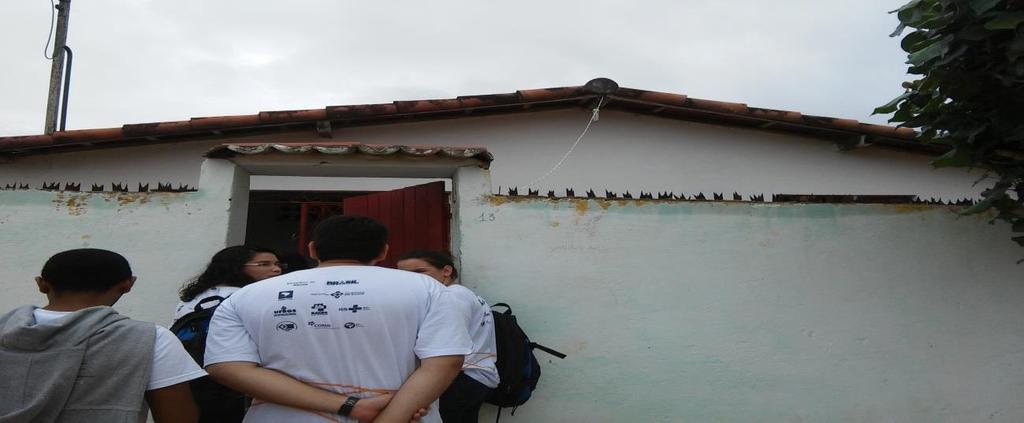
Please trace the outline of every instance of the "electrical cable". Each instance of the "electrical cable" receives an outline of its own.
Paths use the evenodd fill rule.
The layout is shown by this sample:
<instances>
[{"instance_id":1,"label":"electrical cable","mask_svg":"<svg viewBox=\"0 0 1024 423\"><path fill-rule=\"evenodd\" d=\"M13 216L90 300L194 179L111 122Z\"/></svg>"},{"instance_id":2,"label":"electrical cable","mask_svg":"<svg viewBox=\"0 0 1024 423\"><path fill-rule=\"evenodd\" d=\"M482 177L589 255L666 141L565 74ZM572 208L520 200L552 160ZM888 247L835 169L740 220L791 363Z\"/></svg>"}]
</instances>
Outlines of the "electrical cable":
<instances>
[{"instance_id":1,"label":"electrical cable","mask_svg":"<svg viewBox=\"0 0 1024 423\"><path fill-rule=\"evenodd\" d=\"M571 147L555 165L548 171L540 177L525 186L529 187L536 184L551 174L560 167L577 147L577 146L581 144L584 137L593 123L599 120L599 109L603 103L604 97L601 97L598 103L592 111L591 117L583 131Z\"/></svg>"},{"instance_id":2,"label":"electrical cable","mask_svg":"<svg viewBox=\"0 0 1024 423\"><path fill-rule=\"evenodd\" d=\"M48 50L53 36L55 23L55 15L56 5L53 0L49 0L51 1L51 26L48 34L48 38L44 47L44 57L48 60L53 60L53 57L47 55L47 50Z\"/></svg>"}]
</instances>

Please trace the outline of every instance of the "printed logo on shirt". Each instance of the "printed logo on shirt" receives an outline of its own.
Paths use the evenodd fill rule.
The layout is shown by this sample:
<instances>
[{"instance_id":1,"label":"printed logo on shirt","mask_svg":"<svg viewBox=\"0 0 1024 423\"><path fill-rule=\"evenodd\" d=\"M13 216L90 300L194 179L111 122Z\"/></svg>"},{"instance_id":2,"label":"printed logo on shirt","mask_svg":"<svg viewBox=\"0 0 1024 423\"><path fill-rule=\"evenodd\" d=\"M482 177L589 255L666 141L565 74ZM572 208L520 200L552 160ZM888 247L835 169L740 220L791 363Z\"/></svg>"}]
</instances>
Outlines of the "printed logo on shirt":
<instances>
[{"instance_id":1,"label":"printed logo on shirt","mask_svg":"<svg viewBox=\"0 0 1024 423\"><path fill-rule=\"evenodd\" d=\"M370 307L366 306L361 306L357 304L356 304L349 307L342 307L337 310L342 311L351 311L352 313L356 313L360 311L367 311L371 309Z\"/></svg>"},{"instance_id":2,"label":"printed logo on shirt","mask_svg":"<svg viewBox=\"0 0 1024 423\"><path fill-rule=\"evenodd\" d=\"M365 327L363 325L356 323L352 322L348 322L344 324L344 328L349 329Z\"/></svg>"},{"instance_id":3,"label":"printed logo on shirt","mask_svg":"<svg viewBox=\"0 0 1024 423\"><path fill-rule=\"evenodd\" d=\"M284 300L290 300L294 299L294 291L290 290L286 291L279 291L278 295L278 299L279 301Z\"/></svg>"},{"instance_id":4,"label":"printed logo on shirt","mask_svg":"<svg viewBox=\"0 0 1024 423\"><path fill-rule=\"evenodd\" d=\"M293 316L297 315L296 314L296 309L291 309L284 306L281 307L281 308L273 311L273 312L274 317Z\"/></svg>"},{"instance_id":5,"label":"printed logo on shirt","mask_svg":"<svg viewBox=\"0 0 1024 423\"><path fill-rule=\"evenodd\" d=\"M277 330L282 331L288 332L297 329L298 325L294 322L288 321L284 321L277 324Z\"/></svg>"},{"instance_id":6,"label":"printed logo on shirt","mask_svg":"<svg viewBox=\"0 0 1024 423\"><path fill-rule=\"evenodd\" d=\"M312 321L308 321L306 325L314 329L336 329L334 330L338 329L334 327L329 323L324 323Z\"/></svg>"},{"instance_id":7,"label":"printed logo on shirt","mask_svg":"<svg viewBox=\"0 0 1024 423\"><path fill-rule=\"evenodd\" d=\"M326 315L328 314L327 310L327 306L321 303L317 303L317 304L312 305L311 308L313 311L309 314L314 315Z\"/></svg>"},{"instance_id":8,"label":"printed logo on shirt","mask_svg":"<svg viewBox=\"0 0 1024 423\"><path fill-rule=\"evenodd\" d=\"M330 296L337 299L343 296L353 296L364 295L366 291L353 291L347 292L336 291L329 293L314 293L310 295L317 296Z\"/></svg>"},{"instance_id":9,"label":"printed logo on shirt","mask_svg":"<svg viewBox=\"0 0 1024 423\"><path fill-rule=\"evenodd\" d=\"M356 284L360 283L356 280L345 280L343 281L326 281L326 285L330 286L335 285L347 285Z\"/></svg>"},{"instance_id":10,"label":"printed logo on shirt","mask_svg":"<svg viewBox=\"0 0 1024 423\"><path fill-rule=\"evenodd\" d=\"M315 283L315 281L296 281L292 282L287 282L286 285L291 286L305 286L310 285Z\"/></svg>"}]
</instances>

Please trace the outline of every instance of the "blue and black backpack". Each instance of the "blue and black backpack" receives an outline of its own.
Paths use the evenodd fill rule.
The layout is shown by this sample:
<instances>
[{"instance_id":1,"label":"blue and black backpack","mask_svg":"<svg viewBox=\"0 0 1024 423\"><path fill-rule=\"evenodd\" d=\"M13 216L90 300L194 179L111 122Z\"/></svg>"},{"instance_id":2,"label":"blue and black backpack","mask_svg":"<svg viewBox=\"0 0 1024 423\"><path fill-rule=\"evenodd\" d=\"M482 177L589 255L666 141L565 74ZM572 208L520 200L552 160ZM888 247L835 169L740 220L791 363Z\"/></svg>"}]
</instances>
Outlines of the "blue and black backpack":
<instances>
[{"instance_id":1,"label":"blue and black backpack","mask_svg":"<svg viewBox=\"0 0 1024 423\"><path fill-rule=\"evenodd\" d=\"M486 401L501 408L512 407L514 413L516 408L528 401L536 387L541 374L539 362L534 355L533 350L538 349L563 360L567 355L531 341L519 325L509 305L505 303L496 303L492 307L505 307L506 311L500 312L492 310L495 331L497 352L496 366L500 379L499 385L495 389L492 394ZM497 413L499 420L501 410Z\"/></svg>"}]
</instances>

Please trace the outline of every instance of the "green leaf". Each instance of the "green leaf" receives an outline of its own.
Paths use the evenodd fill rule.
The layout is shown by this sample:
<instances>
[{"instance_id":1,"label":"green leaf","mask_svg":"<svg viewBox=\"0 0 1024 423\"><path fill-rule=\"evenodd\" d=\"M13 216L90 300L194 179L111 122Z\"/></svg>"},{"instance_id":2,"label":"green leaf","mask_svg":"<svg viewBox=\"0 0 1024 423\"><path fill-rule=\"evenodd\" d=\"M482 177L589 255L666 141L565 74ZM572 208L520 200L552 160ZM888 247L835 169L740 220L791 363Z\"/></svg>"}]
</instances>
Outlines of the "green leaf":
<instances>
[{"instance_id":1,"label":"green leaf","mask_svg":"<svg viewBox=\"0 0 1024 423\"><path fill-rule=\"evenodd\" d=\"M990 37L995 34L993 31L987 30L981 25L972 25L962 29L956 33L956 38L962 41L979 41Z\"/></svg>"},{"instance_id":2,"label":"green leaf","mask_svg":"<svg viewBox=\"0 0 1024 423\"><path fill-rule=\"evenodd\" d=\"M1003 0L971 0L970 5L971 9L974 11L976 15L981 15L990 10L1000 3Z\"/></svg>"},{"instance_id":3,"label":"green leaf","mask_svg":"<svg viewBox=\"0 0 1024 423\"><path fill-rule=\"evenodd\" d=\"M895 30L891 33L890 33L889 37L896 37L900 35L906 28L906 24L902 23L900 23Z\"/></svg>"},{"instance_id":4,"label":"green leaf","mask_svg":"<svg viewBox=\"0 0 1024 423\"><path fill-rule=\"evenodd\" d=\"M943 55L948 51L951 38L947 36L916 52L910 55L907 63L916 66L920 66L929 61Z\"/></svg>"},{"instance_id":5,"label":"green leaf","mask_svg":"<svg viewBox=\"0 0 1024 423\"><path fill-rule=\"evenodd\" d=\"M960 214L965 215L970 215L980 213L985 211L992 207L992 204L995 202L996 198L995 196L991 196L986 198L972 206L960 212Z\"/></svg>"},{"instance_id":6,"label":"green leaf","mask_svg":"<svg viewBox=\"0 0 1024 423\"><path fill-rule=\"evenodd\" d=\"M895 13L909 9L915 7L923 1L924 0L912 0L899 8L895 10L893 10L887 13Z\"/></svg>"},{"instance_id":7,"label":"green leaf","mask_svg":"<svg viewBox=\"0 0 1024 423\"><path fill-rule=\"evenodd\" d=\"M968 151L963 149L954 149L932 160L931 164L935 167L939 168L944 167L968 166L971 162L971 158Z\"/></svg>"},{"instance_id":8,"label":"green leaf","mask_svg":"<svg viewBox=\"0 0 1024 423\"><path fill-rule=\"evenodd\" d=\"M897 97L886 104L882 106L875 108L872 114L887 114L892 113L898 109L899 103L903 101L909 97L912 94L908 92Z\"/></svg>"},{"instance_id":9,"label":"green leaf","mask_svg":"<svg viewBox=\"0 0 1024 423\"><path fill-rule=\"evenodd\" d=\"M906 35L901 41L901 47L906 53L911 53L919 49L919 45L927 40L929 35L927 31L915 31Z\"/></svg>"},{"instance_id":10,"label":"green leaf","mask_svg":"<svg viewBox=\"0 0 1024 423\"><path fill-rule=\"evenodd\" d=\"M1022 22L1024 22L1024 12L1015 12L1009 13L1002 14L996 18L984 24L984 28L991 30L1013 30Z\"/></svg>"}]
</instances>

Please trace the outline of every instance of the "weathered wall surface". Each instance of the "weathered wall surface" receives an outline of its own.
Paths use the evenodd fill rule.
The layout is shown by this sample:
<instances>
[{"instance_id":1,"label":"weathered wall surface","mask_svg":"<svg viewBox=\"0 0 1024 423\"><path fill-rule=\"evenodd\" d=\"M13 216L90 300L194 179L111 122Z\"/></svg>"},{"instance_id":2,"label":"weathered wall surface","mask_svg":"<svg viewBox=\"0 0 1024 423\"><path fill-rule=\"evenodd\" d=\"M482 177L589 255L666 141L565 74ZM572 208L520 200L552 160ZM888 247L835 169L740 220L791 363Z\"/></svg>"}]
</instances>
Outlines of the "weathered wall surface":
<instances>
[{"instance_id":1,"label":"weathered wall surface","mask_svg":"<svg viewBox=\"0 0 1024 423\"><path fill-rule=\"evenodd\" d=\"M134 289L114 305L118 310L134 318L169 325L181 283L202 270L211 255L229 243L239 243L238 232L244 233L245 218L228 220L231 213L244 216L244 209L232 208L231 195L239 196L238 185L245 186L248 178L235 175L236 168L225 162L213 162L203 169L210 182L196 193L89 193L29 191L0 191L0 290L0 310L6 311L24 304L46 305L45 296L37 291L33 278L38 275L44 262L54 253L73 248L103 248L121 253L129 260L138 279Z\"/></svg>"},{"instance_id":2,"label":"weathered wall surface","mask_svg":"<svg viewBox=\"0 0 1024 423\"><path fill-rule=\"evenodd\" d=\"M904 194L951 199L976 196L980 189L970 186L976 178L959 169L932 169L926 155L874 148L839 153L831 142L785 134L692 123L606 110L562 167L537 186L544 191L574 188L579 195L591 187L602 195L605 188L616 192L667 191L687 194L736 191L744 195L764 193L815 194ZM522 188L552 168L575 141L591 114L582 109L349 128L335 127L333 140L416 145L484 145L497 157L492 166L494 188L513 186ZM37 189L43 181L82 182L85 189L92 183L127 182L134 191L139 183L168 182L195 186L204 151L223 142L321 142L325 140L311 131L183 143L26 157L0 164L0 186L22 181ZM266 176L253 178L253 189L302 189L341 190L353 188L343 180L284 181Z\"/></svg>"},{"instance_id":3,"label":"weathered wall surface","mask_svg":"<svg viewBox=\"0 0 1024 423\"><path fill-rule=\"evenodd\" d=\"M929 422L1024 421L1020 390L1024 374L1024 284L1015 263L1022 251L1009 241L1007 227L988 225L982 217L959 218L947 208L861 205L815 205L517 200L484 197L461 202L461 249L464 283L492 302L510 302L531 338L570 355L562 361L537 352L545 366L540 388L510 421L625 422L629 421L698 422ZM494 417L489 407L481 421Z\"/></svg>"}]
</instances>

